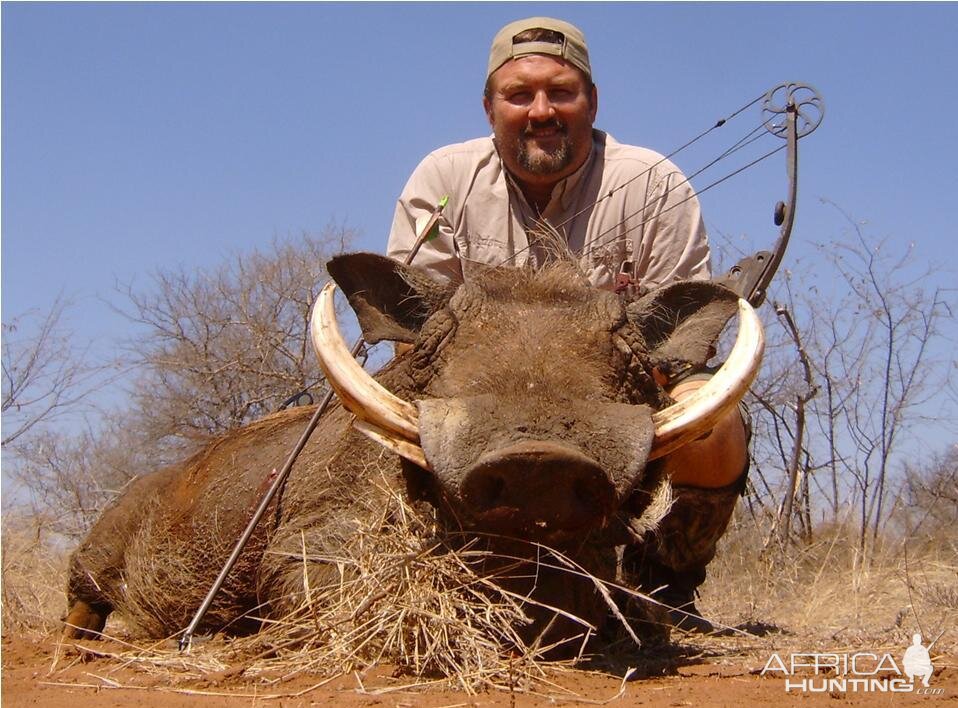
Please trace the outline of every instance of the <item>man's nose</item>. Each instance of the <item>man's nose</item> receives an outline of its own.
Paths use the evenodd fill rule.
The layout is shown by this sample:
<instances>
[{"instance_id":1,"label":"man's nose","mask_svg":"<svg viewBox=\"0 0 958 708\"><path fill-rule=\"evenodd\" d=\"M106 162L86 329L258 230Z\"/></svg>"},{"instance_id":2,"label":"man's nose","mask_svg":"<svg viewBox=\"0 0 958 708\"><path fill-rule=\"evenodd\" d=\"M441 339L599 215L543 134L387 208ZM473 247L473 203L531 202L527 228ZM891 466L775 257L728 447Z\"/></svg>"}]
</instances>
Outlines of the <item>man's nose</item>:
<instances>
[{"instance_id":1,"label":"man's nose","mask_svg":"<svg viewBox=\"0 0 958 708\"><path fill-rule=\"evenodd\" d=\"M534 121L541 121L550 119L554 116L555 112L554 108L545 91L538 91L534 97L529 112L529 118Z\"/></svg>"}]
</instances>

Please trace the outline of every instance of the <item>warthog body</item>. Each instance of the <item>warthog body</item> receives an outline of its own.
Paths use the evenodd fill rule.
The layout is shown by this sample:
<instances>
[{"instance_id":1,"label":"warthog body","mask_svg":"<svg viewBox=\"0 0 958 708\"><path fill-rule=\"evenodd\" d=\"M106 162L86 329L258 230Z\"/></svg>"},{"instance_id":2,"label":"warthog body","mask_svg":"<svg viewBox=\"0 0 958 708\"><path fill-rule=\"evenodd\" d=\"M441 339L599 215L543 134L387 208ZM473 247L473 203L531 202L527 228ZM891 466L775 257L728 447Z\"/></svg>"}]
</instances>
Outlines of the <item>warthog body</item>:
<instances>
[{"instance_id":1,"label":"warthog body","mask_svg":"<svg viewBox=\"0 0 958 708\"><path fill-rule=\"evenodd\" d=\"M705 364L712 345L737 305L733 294L711 283L678 283L634 301L588 287L567 264L540 270L496 269L454 289L377 256L358 254L333 260L329 270L349 297L369 342L385 339L412 343L412 349L389 364L376 378L388 391L417 406L419 443L428 463L424 466L397 457L351 427L353 415L338 404L332 406L299 457L276 507L262 522L199 631L255 629L254 616L275 615L293 607L302 596L305 576L314 588L335 577L335 568L319 560L303 565L304 548L312 558L333 556L351 530L350 520L376 506L382 480L417 501L430 503L444 526L477 536L504 556L528 558L532 572L510 572L510 589L598 624L609 609L592 582L533 564L540 544L557 549L596 577L616 581L622 548L641 542L638 520L660 480L657 462L647 462L656 435L651 415L671 402L653 375ZM278 413L221 437L182 465L139 478L100 520L70 560L68 633L76 636L99 632L111 610L136 608L137 622L152 635L167 636L186 626L270 482L270 474L282 464L315 409L306 407ZM532 616L544 622L552 612L533 609Z\"/></svg>"}]
</instances>

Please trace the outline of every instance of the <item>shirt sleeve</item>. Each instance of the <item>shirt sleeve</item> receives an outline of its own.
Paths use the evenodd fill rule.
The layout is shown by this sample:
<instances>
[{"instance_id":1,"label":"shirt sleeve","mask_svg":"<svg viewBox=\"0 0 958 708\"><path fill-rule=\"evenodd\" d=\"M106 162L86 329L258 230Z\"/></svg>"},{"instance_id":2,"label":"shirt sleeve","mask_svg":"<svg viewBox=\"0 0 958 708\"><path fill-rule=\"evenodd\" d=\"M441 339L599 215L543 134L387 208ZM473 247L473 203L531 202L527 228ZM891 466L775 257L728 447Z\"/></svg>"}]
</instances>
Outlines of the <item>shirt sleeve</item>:
<instances>
[{"instance_id":1,"label":"shirt sleeve","mask_svg":"<svg viewBox=\"0 0 958 708\"><path fill-rule=\"evenodd\" d=\"M685 279L707 279L711 278L710 249L698 199L693 189L681 172L674 170L667 173L651 186L648 202L654 206L642 229L639 264L644 265L644 271L636 274L644 285L654 287Z\"/></svg>"},{"instance_id":2,"label":"shirt sleeve","mask_svg":"<svg viewBox=\"0 0 958 708\"><path fill-rule=\"evenodd\" d=\"M402 262L406 260L418 237L418 229L424 225L444 196L449 196L449 201L438 223L439 236L424 242L412 260L412 264L427 271L442 282L463 282L462 269L455 240L452 215L458 207L450 181L442 172L440 162L434 155L429 155L419 164L410 177L397 202L387 245L387 256Z\"/></svg>"}]
</instances>

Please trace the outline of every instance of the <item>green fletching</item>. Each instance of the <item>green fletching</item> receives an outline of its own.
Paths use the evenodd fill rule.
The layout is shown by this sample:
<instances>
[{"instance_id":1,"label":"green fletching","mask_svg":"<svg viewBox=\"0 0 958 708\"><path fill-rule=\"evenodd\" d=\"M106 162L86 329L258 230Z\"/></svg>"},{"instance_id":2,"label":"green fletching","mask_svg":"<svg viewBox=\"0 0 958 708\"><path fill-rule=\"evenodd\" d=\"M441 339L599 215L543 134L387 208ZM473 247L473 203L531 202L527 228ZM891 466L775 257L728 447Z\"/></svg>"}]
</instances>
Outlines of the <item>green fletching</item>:
<instances>
[{"instance_id":1,"label":"green fletching","mask_svg":"<svg viewBox=\"0 0 958 708\"><path fill-rule=\"evenodd\" d=\"M439 223L437 217L436 223L431 227L424 240L429 241L438 237L439 233ZM444 209L448 202L449 196L445 194L439 201L435 214L438 218L439 213Z\"/></svg>"}]
</instances>

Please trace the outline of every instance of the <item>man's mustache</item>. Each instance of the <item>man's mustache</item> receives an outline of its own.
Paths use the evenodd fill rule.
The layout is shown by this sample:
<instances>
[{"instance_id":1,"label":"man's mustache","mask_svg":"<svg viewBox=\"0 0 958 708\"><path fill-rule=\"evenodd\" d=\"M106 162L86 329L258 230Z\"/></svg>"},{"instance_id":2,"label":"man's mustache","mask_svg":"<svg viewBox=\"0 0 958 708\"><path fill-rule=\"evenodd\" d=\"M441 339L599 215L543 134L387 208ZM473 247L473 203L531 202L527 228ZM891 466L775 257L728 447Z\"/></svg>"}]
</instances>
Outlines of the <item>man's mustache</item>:
<instances>
[{"instance_id":1,"label":"man's mustache","mask_svg":"<svg viewBox=\"0 0 958 708\"><path fill-rule=\"evenodd\" d=\"M522 136L530 137L536 132L542 130L556 129L564 135L566 131L566 128L564 124L557 119L551 119L551 120L539 122L529 122L522 132Z\"/></svg>"}]
</instances>

